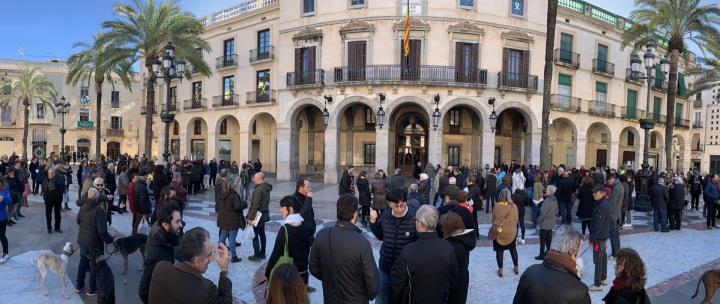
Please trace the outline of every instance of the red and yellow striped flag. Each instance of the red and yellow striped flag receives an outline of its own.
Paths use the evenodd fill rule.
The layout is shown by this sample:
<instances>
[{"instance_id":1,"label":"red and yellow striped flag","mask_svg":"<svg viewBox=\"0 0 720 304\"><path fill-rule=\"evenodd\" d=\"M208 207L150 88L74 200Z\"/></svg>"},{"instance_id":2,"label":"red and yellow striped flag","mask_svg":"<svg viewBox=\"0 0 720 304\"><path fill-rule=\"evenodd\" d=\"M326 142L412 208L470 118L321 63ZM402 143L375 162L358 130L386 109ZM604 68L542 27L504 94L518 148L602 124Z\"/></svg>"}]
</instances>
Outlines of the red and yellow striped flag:
<instances>
[{"instance_id":1,"label":"red and yellow striped flag","mask_svg":"<svg viewBox=\"0 0 720 304\"><path fill-rule=\"evenodd\" d=\"M406 16L405 25L404 40L403 53L405 57L408 57L410 52L410 28L411 30L410 23L410 11L409 0L406 9Z\"/></svg>"}]
</instances>

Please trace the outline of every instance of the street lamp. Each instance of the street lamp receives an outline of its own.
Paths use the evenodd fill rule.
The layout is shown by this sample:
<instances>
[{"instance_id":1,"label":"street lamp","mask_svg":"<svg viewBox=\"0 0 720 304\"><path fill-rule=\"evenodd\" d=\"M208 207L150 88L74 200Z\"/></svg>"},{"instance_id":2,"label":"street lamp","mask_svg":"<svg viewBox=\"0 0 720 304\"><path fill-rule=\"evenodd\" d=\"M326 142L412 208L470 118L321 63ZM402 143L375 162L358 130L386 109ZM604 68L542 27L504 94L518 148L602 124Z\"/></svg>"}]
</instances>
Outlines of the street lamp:
<instances>
[{"instance_id":1,"label":"street lamp","mask_svg":"<svg viewBox=\"0 0 720 304\"><path fill-rule=\"evenodd\" d=\"M324 97L325 101L324 108L322 112L322 116L324 129L326 129L329 124L330 115L328 109L327 110L327 105L328 103L332 103L332 97L330 96L325 95Z\"/></svg>"},{"instance_id":2,"label":"street lamp","mask_svg":"<svg viewBox=\"0 0 720 304\"><path fill-rule=\"evenodd\" d=\"M489 118L490 127L493 133L496 131L496 125L498 117L496 112L495 109L495 104L496 98L492 97L488 99L488 104L492 106L492 110L490 115Z\"/></svg>"},{"instance_id":3,"label":"street lamp","mask_svg":"<svg viewBox=\"0 0 720 304\"><path fill-rule=\"evenodd\" d=\"M441 114L438 105L439 105L440 97L437 93L434 97L435 106L436 106L432 114L433 126L434 130L438 130L437 129L440 123Z\"/></svg>"},{"instance_id":4,"label":"street lamp","mask_svg":"<svg viewBox=\"0 0 720 304\"><path fill-rule=\"evenodd\" d=\"M162 122L165 123L164 148L163 157L166 164L170 163L170 155L169 145L170 127L173 122L175 116L171 109L172 96L170 96L170 84L173 79L177 79L182 80L186 65L186 62L182 60L175 61L174 48L169 41L165 47L165 54L162 58L162 62L159 60L155 60L152 65L153 73L154 71L156 79L164 79L166 86L166 100L165 109L160 116ZM145 115L153 115L151 111Z\"/></svg>"},{"instance_id":5,"label":"street lamp","mask_svg":"<svg viewBox=\"0 0 720 304\"><path fill-rule=\"evenodd\" d=\"M631 62L631 79L638 80L647 80L646 117L640 119L640 126L644 131L645 140L644 140L642 169L639 175L640 191L635 206L635 210L640 211L649 211L652 209L648 195L650 171L648 162L649 156L649 134L651 129L653 129L656 122L656 118L650 115L651 89L654 81L659 80L661 88L669 69L669 62L666 58L662 58L659 63L661 70L660 79L656 79L653 70L656 69L656 51L657 45L652 39L645 45L645 51L642 62L646 67L646 76L640 76L640 65L641 61L639 55L633 55ZM660 113L653 113L654 116Z\"/></svg>"},{"instance_id":6,"label":"street lamp","mask_svg":"<svg viewBox=\"0 0 720 304\"><path fill-rule=\"evenodd\" d=\"M379 127L381 130L384 124L384 119L386 114L383 108L382 103L385 99L385 95L383 93L379 93L378 96L379 101L380 105L378 110L377 111L377 119L379 123Z\"/></svg>"},{"instance_id":7,"label":"street lamp","mask_svg":"<svg viewBox=\"0 0 720 304\"><path fill-rule=\"evenodd\" d=\"M65 147L64 136L67 130L65 128L65 114L69 113L70 107L70 103L66 101L65 97L63 95L59 102L55 103L56 112L61 113L62 125L60 130L61 136L61 151L60 156L62 161L65 162Z\"/></svg>"}]
</instances>

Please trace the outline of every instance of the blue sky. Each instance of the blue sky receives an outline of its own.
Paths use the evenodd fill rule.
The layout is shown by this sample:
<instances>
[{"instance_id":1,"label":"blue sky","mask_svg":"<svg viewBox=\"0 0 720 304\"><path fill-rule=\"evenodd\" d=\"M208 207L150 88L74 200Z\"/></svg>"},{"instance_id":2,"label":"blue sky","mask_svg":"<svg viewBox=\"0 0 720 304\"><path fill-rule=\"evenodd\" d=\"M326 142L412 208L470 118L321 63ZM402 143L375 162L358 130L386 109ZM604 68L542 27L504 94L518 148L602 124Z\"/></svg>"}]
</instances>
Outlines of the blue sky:
<instances>
[{"instance_id":1,"label":"blue sky","mask_svg":"<svg viewBox=\"0 0 720 304\"><path fill-rule=\"evenodd\" d=\"M0 47L0 59L20 59L20 47L24 53L24 59L43 61L49 58L65 59L73 53L72 44L77 41L90 41L93 35L99 31L101 22L113 18L111 8L115 0L22 0L18 1L7 1L3 5L2 18L0 22L3 31ZM198 16L202 16L230 6L245 0L181 0L179 5ZM632 0L586 0L600 6L609 11L626 17L634 6ZM718 3L720 0L702 0L703 3Z\"/></svg>"}]
</instances>

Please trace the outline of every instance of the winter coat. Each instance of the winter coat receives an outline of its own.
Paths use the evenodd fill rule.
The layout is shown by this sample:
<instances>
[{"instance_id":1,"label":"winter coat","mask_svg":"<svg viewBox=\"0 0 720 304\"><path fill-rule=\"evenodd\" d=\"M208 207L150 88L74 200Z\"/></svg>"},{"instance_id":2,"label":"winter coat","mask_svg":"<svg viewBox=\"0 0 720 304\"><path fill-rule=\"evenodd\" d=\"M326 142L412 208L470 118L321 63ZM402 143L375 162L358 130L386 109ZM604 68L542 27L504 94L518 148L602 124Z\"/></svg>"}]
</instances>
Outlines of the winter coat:
<instances>
[{"instance_id":1,"label":"winter coat","mask_svg":"<svg viewBox=\"0 0 720 304\"><path fill-rule=\"evenodd\" d=\"M0 190L0 195L2 198L0 201L0 222L4 222L7 221L8 217L8 212L7 214L8 207L13 205L13 202L11 198L10 191L6 188L7 189Z\"/></svg>"},{"instance_id":2,"label":"winter coat","mask_svg":"<svg viewBox=\"0 0 720 304\"><path fill-rule=\"evenodd\" d=\"M359 203L360 205L365 207L370 206L371 202L371 195L369 183L368 179L365 177L359 177L356 181L357 188L359 195Z\"/></svg>"},{"instance_id":3,"label":"winter coat","mask_svg":"<svg viewBox=\"0 0 720 304\"><path fill-rule=\"evenodd\" d=\"M226 191L224 186L217 192L216 202L217 216L216 215L217 226L221 229L231 230L244 229L246 224L243 214L243 210L247 207L247 202L241 200L239 194L232 188L228 191Z\"/></svg>"},{"instance_id":4,"label":"winter coat","mask_svg":"<svg viewBox=\"0 0 720 304\"><path fill-rule=\"evenodd\" d=\"M415 214L416 210L408 205L406 214L400 218L393 216L391 211L383 212L376 222L370 224L371 231L376 238L382 242L380 250L380 258L379 260L380 268L385 274L389 274L395 261L404 247L416 239Z\"/></svg>"},{"instance_id":5,"label":"winter coat","mask_svg":"<svg viewBox=\"0 0 720 304\"><path fill-rule=\"evenodd\" d=\"M607 240L609 237L609 231L611 223L610 212L610 207L609 203L607 199L604 199L598 203L597 203L591 220L589 241L593 242Z\"/></svg>"},{"instance_id":6,"label":"winter coat","mask_svg":"<svg viewBox=\"0 0 720 304\"><path fill-rule=\"evenodd\" d=\"M668 205L669 209L683 209L685 206L685 195L686 197L685 186L682 184L674 184L673 189L669 191L669 196L670 200Z\"/></svg>"},{"instance_id":7,"label":"winter coat","mask_svg":"<svg viewBox=\"0 0 720 304\"><path fill-rule=\"evenodd\" d=\"M690 188L690 193L694 195L699 195L702 191L702 182L700 176L694 176L689 179Z\"/></svg>"},{"instance_id":8,"label":"winter coat","mask_svg":"<svg viewBox=\"0 0 720 304\"><path fill-rule=\"evenodd\" d=\"M579 202L577 210L576 215L579 219L591 219L595 208L595 203L593 189L593 185L584 185L578 190L578 194L577 194Z\"/></svg>"},{"instance_id":9,"label":"winter coat","mask_svg":"<svg viewBox=\"0 0 720 304\"><path fill-rule=\"evenodd\" d=\"M401 252L393 266L390 275L391 284L390 297L391 303L447 303L451 288L456 290L458 283L458 266L454 248L447 241L440 239L435 232L418 233L418 240L406 246Z\"/></svg>"},{"instance_id":10,"label":"winter coat","mask_svg":"<svg viewBox=\"0 0 720 304\"><path fill-rule=\"evenodd\" d=\"M704 187L704 195L708 198L706 199L704 198L705 201L712 202L717 202L720 198L720 189L717 184L713 181L708 181Z\"/></svg>"},{"instance_id":11,"label":"winter coat","mask_svg":"<svg viewBox=\"0 0 720 304\"><path fill-rule=\"evenodd\" d=\"M430 179L426 179L421 181L418 183L418 192L422 200L421 204L429 204L430 202Z\"/></svg>"},{"instance_id":12,"label":"winter coat","mask_svg":"<svg viewBox=\"0 0 720 304\"><path fill-rule=\"evenodd\" d=\"M609 201L610 203L610 216L612 221L614 222L618 221L621 215L622 211L622 207L625 196L625 192L624 187L620 181L616 179L614 184L611 186L612 190Z\"/></svg>"},{"instance_id":13,"label":"winter coat","mask_svg":"<svg viewBox=\"0 0 720 304\"><path fill-rule=\"evenodd\" d=\"M146 181L139 179L133 184L133 198L134 212L140 214L147 215L151 215L151 203L149 193L147 187Z\"/></svg>"},{"instance_id":14,"label":"winter coat","mask_svg":"<svg viewBox=\"0 0 720 304\"><path fill-rule=\"evenodd\" d=\"M271 254L265 269L265 277L269 279L272 269L275 265L280 257L284 254L285 244L285 229L287 229L288 239L288 253L293 259L293 263L299 273L308 272L310 249L314 239L312 228L304 221L296 227L291 224L284 224L278 231L277 237Z\"/></svg>"},{"instance_id":15,"label":"winter coat","mask_svg":"<svg viewBox=\"0 0 720 304\"><path fill-rule=\"evenodd\" d=\"M443 175L443 176L438 178L438 188L437 193L444 197L446 190L446 189L449 185L449 176L447 175Z\"/></svg>"},{"instance_id":16,"label":"winter coat","mask_svg":"<svg viewBox=\"0 0 720 304\"><path fill-rule=\"evenodd\" d=\"M524 217L525 211L525 207L531 205L531 202L527 195L527 191L523 189L516 189L518 190L514 191L511 197L513 201L516 205L518 210L518 214L520 218Z\"/></svg>"},{"instance_id":17,"label":"winter coat","mask_svg":"<svg viewBox=\"0 0 720 304\"><path fill-rule=\"evenodd\" d=\"M344 303L359 303L366 304L378 295L380 288L380 274L374 259L370 242L363 236L362 231L350 222L339 221L332 227L327 227L319 231L311 249L310 258L310 273L322 282L323 294L323 303L327 304Z\"/></svg>"},{"instance_id":18,"label":"winter coat","mask_svg":"<svg viewBox=\"0 0 720 304\"><path fill-rule=\"evenodd\" d=\"M481 191L480 187L476 184L470 184L472 185L468 185L467 189L468 191L467 195L468 201L471 200L473 201L473 207L477 210L482 207L483 204Z\"/></svg>"},{"instance_id":19,"label":"winter coat","mask_svg":"<svg viewBox=\"0 0 720 304\"><path fill-rule=\"evenodd\" d=\"M613 287L608 293L602 300L608 304L650 304L651 302L645 289L638 290L624 289L617 289Z\"/></svg>"},{"instance_id":20,"label":"winter coat","mask_svg":"<svg viewBox=\"0 0 720 304\"><path fill-rule=\"evenodd\" d=\"M649 194L650 198L653 208L662 209L666 209L670 201L669 192L666 186L660 184L656 184L650 188ZM712 183L707 184L710 186Z\"/></svg>"},{"instance_id":21,"label":"winter coat","mask_svg":"<svg viewBox=\"0 0 720 304\"><path fill-rule=\"evenodd\" d=\"M524 190L525 188L525 183L526 179L522 172L517 172L513 174L512 179L512 187L511 189L512 193L515 193L515 190L519 189Z\"/></svg>"},{"instance_id":22,"label":"winter coat","mask_svg":"<svg viewBox=\"0 0 720 304\"><path fill-rule=\"evenodd\" d=\"M221 272L218 285L217 287L211 280L204 278L202 274L185 263L176 262L173 264L166 261L160 261L155 268L150 287L149 300L149 304L162 303L225 304L233 304L232 289L232 282L227 276L227 272Z\"/></svg>"},{"instance_id":23,"label":"winter coat","mask_svg":"<svg viewBox=\"0 0 720 304\"><path fill-rule=\"evenodd\" d=\"M407 192L407 188L405 184L405 177L401 175L395 175L390 178L390 183L388 191L398 190L402 190L406 192Z\"/></svg>"},{"instance_id":24,"label":"winter coat","mask_svg":"<svg viewBox=\"0 0 720 304\"><path fill-rule=\"evenodd\" d=\"M574 180L570 177L564 177L559 181L555 195L559 204L568 204L572 203L572 195L576 189L576 185Z\"/></svg>"},{"instance_id":25,"label":"winter coat","mask_svg":"<svg viewBox=\"0 0 720 304\"><path fill-rule=\"evenodd\" d=\"M466 235L451 236L446 239L454 249L456 259L458 267L458 283L451 287L448 300L448 304L462 304L466 303L469 284L469 255L471 250L475 249L476 241L473 233L468 233L469 237L464 236Z\"/></svg>"},{"instance_id":26,"label":"winter coat","mask_svg":"<svg viewBox=\"0 0 720 304\"><path fill-rule=\"evenodd\" d=\"M43 200L47 203L55 202L63 200L63 194L65 191L65 182L57 176L51 179L45 179L42 184L42 190Z\"/></svg>"},{"instance_id":27,"label":"winter coat","mask_svg":"<svg viewBox=\"0 0 720 304\"><path fill-rule=\"evenodd\" d=\"M142 302L146 303L148 302L149 290L154 269L158 262L163 261L174 263L174 251L179 242L178 236L173 233L165 231L160 224L160 223L155 222L152 227L145 246L146 246L143 271L139 287L139 296Z\"/></svg>"},{"instance_id":28,"label":"winter coat","mask_svg":"<svg viewBox=\"0 0 720 304\"><path fill-rule=\"evenodd\" d=\"M513 304L556 304L554 303L590 304L591 300L588 290L588 286L583 283L575 274L571 273L563 267L550 260L546 260L541 264L536 264L529 267L525 270L521 277L514 297Z\"/></svg>"},{"instance_id":29,"label":"winter coat","mask_svg":"<svg viewBox=\"0 0 720 304\"><path fill-rule=\"evenodd\" d=\"M118 187L118 191L119 195L127 195L128 190L128 186L130 182L128 177L127 172L123 171L119 176L117 181Z\"/></svg>"},{"instance_id":30,"label":"winter coat","mask_svg":"<svg viewBox=\"0 0 720 304\"><path fill-rule=\"evenodd\" d=\"M115 173L111 172L108 170L106 175L104 179L105 189L109 190L112 194L116 191L117 187L116 177Z\"/></svg>"},{"instance_id":31,"label":"winter coat","mask_svg":"<svg viewBox=\"0 0 720 304\"><path fill-rule=\"evenodd\" d=\"M296 191L293 195L301 204L301 207L299 213L303 218L304 222L303 223L307 225L311 228L313 237L316 231L316 224L314 214L313 202L312 197L308 197L301 194Z\"/></svg>"},{"instance_id":32,"label":"winter coat","mask_svg":"<svg viewBox=\"0 0 720 304\"><path fill-rule=\"evenodd\" d=\"M255 186L252 196L252 201L247 217L248 221L253 221L257 212L258 211L262 212L262 216L261 221L266 223L269 219L269 207L270 193L274 187L266 182Z\"/></svg>"},{"instance_id":33,"label":"winter coat","mask_svg":"<svg viewBox=\"0 0 720 304\"><path fill-rule=\"evenodd\" d=\"M498 184L497 183L497 179L496 175L492 174L488 174L486 178L485 189L485 195L489 197L496 197L497 193L497 188Z\"/></svg>"},{"instance_id":34,"label":"winter coat","mask_svg":"<svg viewBox=\"0 0 720 304\"><path fill-rule=\"evenodd\" d=\"M542 201L543 199L543 195L545 190L543 185L542 182L535 182L533 186L533 198L531 198L535 201Z\"/></svg>"},{"instance_id":35,"label":"winter coat","mask_svg":"<svg viewBox=\"0 0 720 304\"><path fill-rule=\"evenodd\" d=\"M517 232L519 219L518 211L516 205L508 202L498 202L494 210L493 211L492 224L499 227L496 240L499 245L505 246L511 244L517 236Z\"/></svg>"},{"instance_id":36,"label":"winter coat","mask_svg":"<svg viewBox=\"0 0 720 304\"><path fill-rule=\"evenodd\" d=\"M354 177L351 175L346 171L344 171L340 180L338 189L339 195L340 196L344 194L354 194L353 181L354 183Z\"/></svg>"},{"instance_id":37,"label":"winter coat","mask_svg":"<svg viewBox=\"0 0 720 304\"><path fill-rule=\"evenodd\" d=\"M93 251L94 253L101 254L104 252L104 244L109 244L113 242L113 237L107 233L106 211L102 209L98 200L88 200L80 209L76 217L76 221L79 226L78 241L80 248Z\"/></svg>"},{"instance_id":38,"label":"winter coat","mask_svg":"<svg viewBox=\"0 0 720 304\"><path fill-rule=\"evenodd\" d=\"M175 196L182 200L183 201L187 201L187 190L186 190L176 181L171 181L169 185L170 189L175 191Z\"/></svg>"},{"instance_id":39,"label":"winter coat","mask_svg":"<svg viewBox=\"0 0 720 304\"><path fill-rule=\"evenodd\" d=\"M543 201L540 209L540 213L537 220L539 228L543 230L551 230L555 228L556 222L556 216L559 210L557 200L554 196L549 195Z\"/></svg>"},{"instance_id":40,"label":"winter coat","mask_svg":"<svg viewBox=\"0 0 720 304\"><path fill-rule=\"evenodd\" d=\"M388 205L386 200L387 190L387 186L384 179L373 180L372 187L373 199L372 208L379 210L384 210L388 208Z\"/></svg>"},{"instance_id":41,"label":"winter coat","mask_svg":"<svg viewBox=\"0 0 720 304\"><path fill-rule=\"evenodd\" d=\"M201 165L197 164L194 164L191 169L190 172L189 181L192 183L199 183L203 181L204 175L203 169Z\"/></svg>"},{"instance_id":42,"label":"winter coat","mask_svg":"<svg viewBox=\"0 0 720 304\"><path fill-rule=\"evenodd\" d=\"M162 173L160 174L154 174L153 177L153 183L152 181L153 191L154 197L156 202L160 200L161 192L164 187L169 185L170 181L166 174Z\"/></svg>"}]
</instances>

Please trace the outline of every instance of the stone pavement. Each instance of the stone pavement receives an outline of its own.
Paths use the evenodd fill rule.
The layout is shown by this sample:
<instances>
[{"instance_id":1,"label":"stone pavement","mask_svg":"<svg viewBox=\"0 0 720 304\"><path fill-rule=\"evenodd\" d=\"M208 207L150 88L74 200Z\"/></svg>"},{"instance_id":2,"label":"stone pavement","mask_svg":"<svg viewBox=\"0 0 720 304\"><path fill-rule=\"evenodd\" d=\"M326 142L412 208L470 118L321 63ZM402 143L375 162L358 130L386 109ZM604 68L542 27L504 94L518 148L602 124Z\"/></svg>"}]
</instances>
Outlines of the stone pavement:
<instances>
[{"instance_id":1,"label":"stone pavement","mask_svg":"<svg viewBox=\"0 0 720 304\"><path fill-rule=\"evenodd\" d=\"M66 283L65 294L68 298L66 300L62 295L61 282L55 273L49 272L46 278L46 285L48 293L47 297L39 290L38 277L38 273L37 269L33 264L41 254L51 252L48 250L36 250L14 256L4 264L0 265L0 271L3 273L0 276L0 284L2 291L0 294L0 304L21 303L66 303L70 304L83 303L82 299L73 291L74 285L67 273L64 278ZM72 267L69 262L67 267Z\"/></svg>"}]
</instances>

